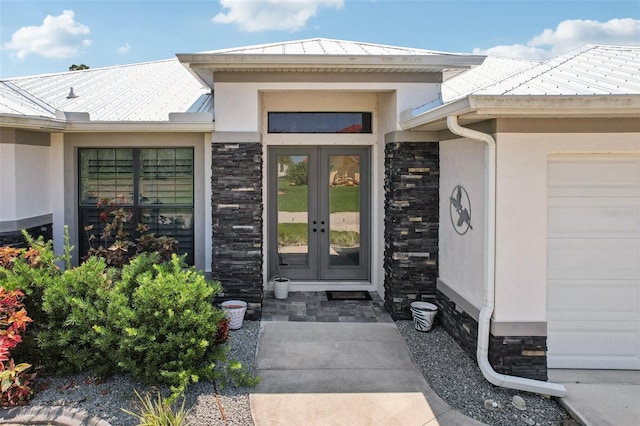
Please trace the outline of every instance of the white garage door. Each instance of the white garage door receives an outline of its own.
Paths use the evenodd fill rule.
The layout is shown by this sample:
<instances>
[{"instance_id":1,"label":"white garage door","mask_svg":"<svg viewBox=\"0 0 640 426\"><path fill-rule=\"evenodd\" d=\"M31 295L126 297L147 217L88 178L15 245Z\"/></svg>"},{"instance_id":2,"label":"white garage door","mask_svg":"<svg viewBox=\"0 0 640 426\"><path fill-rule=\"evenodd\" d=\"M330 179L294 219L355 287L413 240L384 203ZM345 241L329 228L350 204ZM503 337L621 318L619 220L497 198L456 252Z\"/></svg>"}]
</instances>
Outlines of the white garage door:
<instances>
[{"instance_id":1,"label":"white garage door","mask_svg":"<svg viewBox=\"0 0 640 426\"><path fill-rule=\"evenodd\" d=\"M548 362L549 368L640 369L640 155L585 154L581 155L553 155L548 160L548 268L547 280Z\"/></svg>"}]
</instances>

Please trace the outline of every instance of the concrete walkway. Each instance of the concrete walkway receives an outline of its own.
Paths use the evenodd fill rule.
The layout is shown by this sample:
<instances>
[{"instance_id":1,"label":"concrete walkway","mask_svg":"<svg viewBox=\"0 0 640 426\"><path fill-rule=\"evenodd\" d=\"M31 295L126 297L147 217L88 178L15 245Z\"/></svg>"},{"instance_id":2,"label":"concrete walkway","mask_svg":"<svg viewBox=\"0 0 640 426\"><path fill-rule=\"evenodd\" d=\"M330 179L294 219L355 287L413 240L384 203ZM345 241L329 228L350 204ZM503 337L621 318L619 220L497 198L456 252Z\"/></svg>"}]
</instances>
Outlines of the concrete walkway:
<instances>
[{"instance_id":1,"label":"concrete walkway","mask_svg":"<svg viewBox=\"0 0 640 426\"><path fill-rule=\"evenodd\" d=\"M640 425L640 371L616 370L588 370L550 369L548 373L549 381L564 384L567 390L567 397L557 399L561 405L577 420L587 426L635 426Z\"/></svg>"},{"instance_id":2,"label":"concrete walkway","mask_svg":"<svg viewBox=\"0 0 640 426\"><path fill-rule=\"evenodd\" d=\"M256 372L263 380L250 394L252 416L256 426L272 426L385 425L409 426L428 425L478 425L482 424L450 408L426 383L394 323L301 322L263 321L260 328L256 359Z\"/></svg>"}]
</instances>

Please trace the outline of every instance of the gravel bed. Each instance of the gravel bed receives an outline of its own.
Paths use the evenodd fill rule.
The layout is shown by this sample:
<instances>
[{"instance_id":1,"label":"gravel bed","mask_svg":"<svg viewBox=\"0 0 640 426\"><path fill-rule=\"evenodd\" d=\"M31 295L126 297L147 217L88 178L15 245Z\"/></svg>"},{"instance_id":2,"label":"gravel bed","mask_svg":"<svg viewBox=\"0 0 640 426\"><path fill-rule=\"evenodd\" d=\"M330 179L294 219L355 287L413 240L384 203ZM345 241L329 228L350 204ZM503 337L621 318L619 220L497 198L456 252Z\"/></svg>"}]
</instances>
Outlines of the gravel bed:
<instances>
[{"instance_id":1,"label":"gravel bed","mask_svg":"<svg viewBox=\"0 0 640 426\"><path fill-rule=\"evenodd\" d=\"M37 392L29 405L34 406L61 406L84 411L90 416L104 419L113 426L137 426L137 420L132 416L123 412L123 408L134 412L138 411L138 401L133 391L137 390L143 397L147 391L152 393L152 400L158 392L166 393L166 389L159 389L134 381L127 376L115 376L102 381L86 374L62 377L42 376L37 378L36 389L45 384L46 389ZM185 394L185 408L189 409L188 424L194 426L253 426L249 405L249 388L228 386L223 388L218 387L218 395L226 421L225 422L217 401L213 384L203 380L189 386ZM229 341L231 348L229 357L237 360L252 370L253 368L260 323L255 321L244 321L242 329L229 331Z\"/></svg>"},{"instance_id":2,"label":"gravel bed","mask_svg":"<svg viewBox=\"0 0 640 426\"><path fill-rule=\"evenodd\" d=\"M543 397L532 393L497 387L488 382L483 376L478 366L458 345L442 327L436 326L429 332L419 332L414 329L412 321L398 321L396 323L424 377L432 389L453 408L470 417L490 425L567 425L577 425L555 399ZM511 402L516 394L525 401L526 410L519 410ZM500 408L494 409L484 408L487 400L494 400Z\"/></svg>"},{"instance_id":3,"label":"gravel bed","mask_svg":"<svg viewBox=\"0 0 640 426\"><path fill-rule=\"evenodd\" d=\"M449 335L440 327L436 326L428 333L418 332L413 327L412 321L398 321L396 324L425 378L433 390L455 409L470 417L490 425L577 425L556 401L534 394L495 387L485 380L474 361L469 358ZM120 410L124 408L135 412L137 407L134 389L141 393L159 390L138 383L125 376L117 376L101 382L87 375L61 377L39 377L39 383L47 383L47 389L36 393L31 405L63 406L86 411L89 415L101 418L116 426L136 426L136 419ZM235 388L231 386L218 390L220 404L216 401L215 390L211 383L203 381L189 386L185 396L185 407L189 409L189 426L253 426L249 404L249 387ZM242 329L230 331L231 356L253 370L260 322L245 321ZM522 397L526 405L526 411L517 410L511 403L514 394ZM495 410L484 408L485 401L492 399L500 407ZM226 419L225 423L219 405L221 405Z\"/></svg>"}]
</instances>

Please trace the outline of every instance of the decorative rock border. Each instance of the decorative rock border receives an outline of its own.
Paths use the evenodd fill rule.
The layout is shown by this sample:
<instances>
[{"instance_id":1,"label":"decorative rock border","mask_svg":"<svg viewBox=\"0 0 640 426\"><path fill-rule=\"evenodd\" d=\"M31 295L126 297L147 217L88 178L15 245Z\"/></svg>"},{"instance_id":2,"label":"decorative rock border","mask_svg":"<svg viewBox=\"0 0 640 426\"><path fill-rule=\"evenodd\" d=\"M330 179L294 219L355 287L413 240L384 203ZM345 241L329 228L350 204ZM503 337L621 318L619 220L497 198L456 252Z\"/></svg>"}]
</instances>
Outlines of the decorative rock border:
<instances>
[{"instance_id":1,"label":"decorative rock border","mask_svg":"<svg viewBox=\"0 0 640 426\"><path fill-rule=\"evenodd\" d=\"M91 417L84 411L57 406L35 406L31 407L23 407L6 409L0 410L0 424L10 426L35 425L72 426L112 426L107 421L97 418Z\"/></svg>"}]
</instances>

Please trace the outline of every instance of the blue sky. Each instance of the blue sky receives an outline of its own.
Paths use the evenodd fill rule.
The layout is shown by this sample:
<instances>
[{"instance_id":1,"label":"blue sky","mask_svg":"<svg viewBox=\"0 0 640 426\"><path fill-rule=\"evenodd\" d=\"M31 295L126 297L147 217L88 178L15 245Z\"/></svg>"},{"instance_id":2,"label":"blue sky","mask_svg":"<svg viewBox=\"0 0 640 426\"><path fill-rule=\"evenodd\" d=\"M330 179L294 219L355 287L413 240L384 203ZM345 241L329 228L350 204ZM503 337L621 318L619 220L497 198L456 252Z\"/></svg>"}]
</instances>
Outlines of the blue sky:
<instances>
[{"instance_id":1,"label":"blue sky","mask_svg":"<svg viewBox=\"0 0 640 426\"><path fill-rule=\"evenodd\" d=\"M85 64L93 68L171 58L177 53L187 53L257 44L321 37L445 51L543 59L547 59L588 43L640 45L640 2L609 0L592 1L564 0L545 1L425 0L169 0L81 0L72 1L54 0L0 0L0 78L66 71L71 64Z\"/></svg>"}]
</instances>

